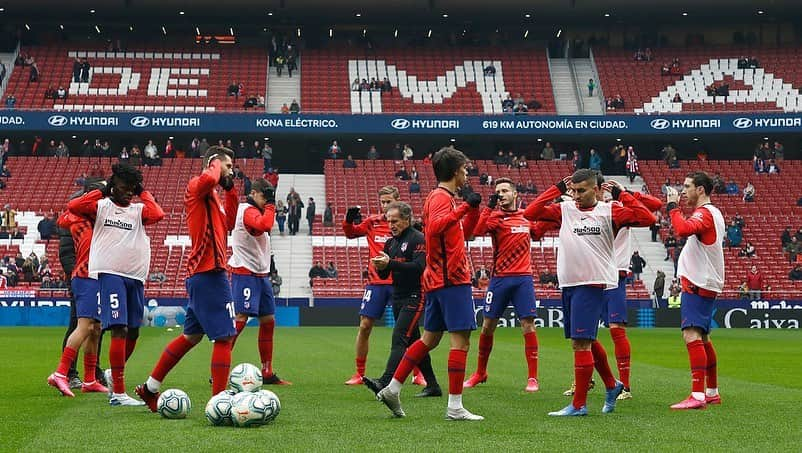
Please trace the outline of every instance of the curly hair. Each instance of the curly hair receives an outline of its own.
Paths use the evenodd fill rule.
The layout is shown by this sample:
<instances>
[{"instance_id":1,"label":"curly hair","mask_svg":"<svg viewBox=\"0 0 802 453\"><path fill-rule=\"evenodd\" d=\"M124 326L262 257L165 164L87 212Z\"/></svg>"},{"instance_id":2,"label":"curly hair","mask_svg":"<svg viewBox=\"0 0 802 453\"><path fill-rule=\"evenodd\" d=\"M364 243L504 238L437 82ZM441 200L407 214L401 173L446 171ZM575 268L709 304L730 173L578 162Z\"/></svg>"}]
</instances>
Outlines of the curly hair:
<instances>
[{"instance_id":1,"label":"curly hair","mask_svg":"<svg viewBox=\"0 0 802 453\"><path fill-rule=\"evenodd\" d=\"M143 182L143 177L141 171L132 165L125 163L120 163L112 165L112 178L132 187Z\"/></svg>"}]
</instances>

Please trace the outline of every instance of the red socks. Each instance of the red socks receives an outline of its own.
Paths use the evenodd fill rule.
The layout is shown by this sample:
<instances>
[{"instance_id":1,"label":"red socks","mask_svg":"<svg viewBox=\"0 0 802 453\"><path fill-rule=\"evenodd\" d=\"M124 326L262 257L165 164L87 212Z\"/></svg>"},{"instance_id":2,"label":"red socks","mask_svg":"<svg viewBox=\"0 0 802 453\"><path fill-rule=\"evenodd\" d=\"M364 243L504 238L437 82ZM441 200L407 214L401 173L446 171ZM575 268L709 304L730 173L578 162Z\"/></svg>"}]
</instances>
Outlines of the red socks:
<instances>
[{"instance_id":1,"label":"red socks","mask_svg":"<svg viewBox=\"0 0 802 453\"><path fill-rule=\"evenodd\" d=\"M67 376L70 367L77 356L78 351L75 349L68 346L63 349L61 358L59 364L57 368L56 373L60 375Z\"/></svg>"},{"instance_id":2,"label":"red socks","mask_svg":"<svg viewBox=\"0 0 802 453\"><path fill-rule=\"evenodd\" d=\"M195 346L183 335L180 335L167 345L150 375L150 376L161 383L169 372L188 351Z\"/></svg>"},{"instance_id":3,"label":"red socks","mask_svg":"<svg viewBox=\"0 0 802 453\"><path fill-rule=\"evenodd\" d=\"M109 361L112 373L113 387L113 392L119 394L125 393L124 371L126 359L126 338L112 337L109 350Z\"/></svg>"},{"instance_id":4,"label":"red socks","mask_svg":"<svg viewBox=\"0 0 802 453\"><path fill-rule=\"evenodd\" d=\"M595 367L608 390L614 388L616 384L616 380L612 373L607 357L606 351L600 342L596 340L593 340L591 352L595 363Z\"/></svg>"},{"instance_id":5,"label":"red socks","mask_svg":"<svg viewBox=\"0 0 802 453\"><path fill-rule=\"evenodd\" d=\"M717 358L713 343L709 341L704 343L704 347L706 355L706 370L707 388L717 388Z\"/></svg>"},{"instance_id":6,"label":"red socks","mask_svg":"<svg viewBox=\"0 0 802 453\"><path fill-rule=\"evenodd\" d=\"M137 339L130 339L126 338L125 341L125 362L127 363L128 360L132 354L135 348L137 341Z\"/></svg>"},{"instance_id":7,"label":"red socks","mask_svg":"<svg viewBox=\"0 0 802 453\"><path fill-rule=\"evenodd\" d=\"M244 329L247 323L247 321L242 321L236 320L235 323L236 333L232 340L232 351L240 334Z\"/></svg>"},{"instance_id":8,"label":"red socks","mask_svg":"<svg viewBox=\"0 0 802 453\"><path fill-rule=\"evenodd\" d=\"M215 395L226 389L230 369L232 345L231 341L217 340L214 343L211 360L212 390L212 394Z\"/></svg>"},{"instance_id":9,"label":"red socks","mask_svg":"<svg viewBox=\"0 0 802 453\"><path fill-rule=\"evenodd\" d=\"M492 351L494 336L485 334L480 334L479 340L478 353L478 364L476 373L482 375L487 375L487 365L491 351Z\"/></svg>"},{"instance_id":10,"label":"red socks","mask_svg":"<svg viewBox=\"0 0 802 453\"><path fill-rule=\"evenodd\" d=\"M574 351L575 373L574 377L575 387L572 404L576 410L586 405L588 389L593 374L594 366L594 354L590 351Z\"/></svg>"},{"instance_id":11,"label":"red socks","mask_svg":"<svg viewBox=\"0 0 802 453\"><path fill-rule=\"evenodd\" d=\"M630 389L630 366L631 346L627 336L625 328L614 327L609 330L614 344L614 349L620 381L623 383L625 388Z\"/></svg>"},{"instance_id":12,"label":"red socks","mask_svg":"<svg viewBox=\"0 0 802 453\"><path fill-rule=\"evenodd\" d=\"M538 351L539 347L536 333L535 331L524 334L525 350L525 355L528 368L528 378L537 378L538 372ZM481 342L480 347L481 349Z\"/></svg>"},{"instance_id":13,"label":"red socks","mask_svg":"<svg viewBox=\"0 0 802 453\"><path fill-rule=\"evenodd\" d=\"M423 358L429 351L429 348L420 340L417 340L407 349L393 376L393 378L403 383L407 378L414 368ZM463 357L463 363L462 367L464 376L465 361ZM449 370L449 376L451 374Z\"/></svg>"},{"instance_id":14,"label":"red socks","mask_svg":"<svg viewBox=\"0 0 802 453\"><path fill-rule=\"evenodd\" d=\"M692 392L698 392L703 393L705 390L705 379L706 369L708 364L706 350L704 343L700 340L696 340L686 344L688 352L690 363L692 379Z\"/></svg>"},{"instance_id":15,"label":"red socks","mask_svg":"<svg viewBox=\"0 0 802 453\"><path fill-rule=\"evenodd\" d=\"M91 354L84 352L84 382L89 383L95 381L96 379L95 369L97 364L98 358L98 354Z\"/></svg>"},{"instance_id":16,"label":"red socks","mask_svg":"<svg viewBox=\"0 0 802 453\"><path fill-rule=\"evenodd\" d=\"M356 373L361 376L365 375L366 364L366 360L367 360L366 356L359 356L355 358L356 366Z\"/></svg>"},{"instance_id":17,"label":"red socks","mask_svg":"<svg viewBox=\"0 0 802 453\"><path fill-rule=\"evenodd\" d=\"M448 363L449 395L461 395L463 390L463 385L468 352L460 349L453 349L449 350Z\"/></svg>"},{"instance_id":18,"label":"red socks","mask_svg":"<svg viewBox=\"0 0 802 453\"><path fill-rule=\"evenodd\" d=\"M258 348L262 365L263 378L269 377L273 375L272 361L273 351L273 340L275 324L275 319L271 319L260 323L258 335Z\"/></svg>"}]
</instances>

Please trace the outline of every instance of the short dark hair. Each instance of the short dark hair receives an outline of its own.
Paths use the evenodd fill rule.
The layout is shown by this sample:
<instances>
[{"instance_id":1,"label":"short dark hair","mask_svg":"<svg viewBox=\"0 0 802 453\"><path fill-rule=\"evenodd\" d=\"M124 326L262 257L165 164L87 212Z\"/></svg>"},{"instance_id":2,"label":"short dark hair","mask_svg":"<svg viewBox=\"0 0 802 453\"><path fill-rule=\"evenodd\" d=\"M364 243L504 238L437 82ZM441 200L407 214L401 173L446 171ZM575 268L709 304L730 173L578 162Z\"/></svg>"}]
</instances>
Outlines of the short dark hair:
<instances>
[{"instance_id":1,"label":"short dark hair","mask_svg":"<svg viewBox=\"0 0 802 453\"><path fill-rule=\"evenodd\" d=\"M596 170L586 169L579 169L572 174L571 179L571 183L581 183L591 179L596 183L598 182L598 178Z\"/></svg>"},{"instance_id":2,"label":"short dark hair","mask_svg":"<svg viewBox=\"0 0 802 453\"><path fill-rule=\"evenodd\" d=\"M252 181L251 186L251 190L254 191L254 190L261 193L264 193L266 189L272 189L273 187L271 183L263 178L258 178L253 180Z\"/></svg>"},{"instance_id":3,"label":"short dark hair","mask_svg":"<svg viewBox=\"0 0 802 453\"><path fill-rule=\"evenodd\" d=\"M466 164L468 160L464 153L452 147L444 147L435 153L432 159L432 164L436 178L438 182L445 182L451 180L455 175L459 168Z\"/></svg>"},{"instance_id":4,"label":"short dark hair","mask_svg":"<svg viewBox=\"0 0 802 453\"><path fill-rule=\"evenodd\" d=\"M709 174L703 171L697 171L686 174L686 178L690 178L695 186L704 188L706 195L711 195L713 187L713 183L712 179Z\"/></svg>"},{"instance_id":5,"label":"short dark hair","mask_svg":"<svg viewBox=\"0 0 802 453\"><path fill-rule=\"evenodd\" d=\"M229 148L222 146L218 145L214 145L209 147L203 157L203 168L205 169L210 163L213 159L222 157L224 154L229 156L233 162L234 158L234 151Z\"/></svg>"},{"instance_id":6,"label":"short dark hair","mask_svg":"<svg viewBox=\"0 0 802 453\"><path fill-rule=\"evenodd\" d=\"M597 186L600 187L604 184L605 180L605 179L602 173L598 171L596 171L596 178Z\"/></svg>"},{"instance_id":7,"label":"short dark hair","mask_svg":"<svg viewBox=\"0 0 802 453\"><path fill-rule=\"evenodd\" d=\"M494 182L494 186L498 186L499 184L506 183L511 185L514 191L515 189L516 191L516 186L514 182L509 178L505 177L497 178Z\"/></svg>"},{"instance_id":8,"label":"short dark hair","mask_svg":"<svg viewBox=\"0 0 802 453\"><path fill-rule=\"evenodd\" d=\"M400 201L391 202L387 207L385 212L389 212L391 210L398 210L400 217L403 219L411 222L412 218L412 209L410 205L404 202Z\"/></svg>"},{"instance_id":9,"label":"short dark hair","mask_svg":"<svg viewBox=\"0 0 802 453\"><path fill-rule=\"evenodd\" d=\"M113 165L112 166L112 181L120 181L124 184L132 187L143 182L143 177L141 171L132 165L125 163L118 163Z\"/></svg>"}]
</instances>

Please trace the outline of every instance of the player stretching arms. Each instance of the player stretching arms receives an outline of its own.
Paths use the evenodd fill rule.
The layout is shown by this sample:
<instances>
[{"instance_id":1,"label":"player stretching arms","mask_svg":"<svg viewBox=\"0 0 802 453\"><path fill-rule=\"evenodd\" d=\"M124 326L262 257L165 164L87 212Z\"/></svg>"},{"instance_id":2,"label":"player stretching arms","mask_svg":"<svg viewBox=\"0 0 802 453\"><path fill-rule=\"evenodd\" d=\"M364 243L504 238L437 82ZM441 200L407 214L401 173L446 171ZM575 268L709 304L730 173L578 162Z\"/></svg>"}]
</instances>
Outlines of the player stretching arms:
<instances>
[{"instance_id":1,"label":"player stretching arms","mask_svg":"<svg viewBox=\"0 0 802 453\"><path fill-rule=\"evenodd\" d=\"M79 348L84 344L84 381L80 388L83 393L94 392L108 392L108 389L96 380L96 368L98 360L98 344L101 332L99 307L98 303L99 289L97 280L90 278L88 270L89 253L92 236L92 222L67 210L58 219L59 226L70 231L77 253L75 265L71 277L71 284L77 321L77 326L67 339L57 370L48 377L48 384L55 387L65 396L74 397L66 377L72 362L76 359Z\"/></svg>"},{"instance_id":2,"label":"player stretching arms","mask_svg":"<svg viewBox=\"0 0 802 453\"><path fill-rule=\"evenodd\" d=\"M686 176L682 193L686 199L686 204L695 210L689 218L685 218L678 206L679 196L676 190L670 189L667 195L667 207L674 230L679 237L687 237L687 242L679 257L677 273L681 280L682 289L681 298L681 326L689 357L692 379L692 393L687 399L671 406L674 410L705 409L707 404L721 404L717 386L717 374L716 353L710 338L710 328L715 299L723 289L725 278L724 258L722 244L724 238L725 224L722 214L710 201L713 183L709 175L703 172L694 172Z\"/></svg>"},{"instance_id":3,"label":"player stretching arms","mask_svg":"<svg viewBox=\"0 0 802 453\"><path fill-rule=\"evenodd\" d=\"M547 190L528 206L524 214L527 219L557 222L561 225L559 238L560 242L557 258L558 279L562 290L563 309L565 314L565 337L571 339L574 352L574 371L576 387L572 403L561 410L548 413L553 416L572 416L587 415L586 401L588 388L595 366L607 389L603 413L612 412L624 386L614 378L603 347L596 339L599 321L604 305L604 290L616 288L618 279L614 259L614 238L618 229L630 226L648 226L655 222L655 216L631 195L615 186L611 188L613 198L623 203L604 203L598 201L600 189L595 171L582 169ZM571 185L574 203L551 204L552 200L566 192L569 181Z\"/></svg>"},{"instance_id":4,"label":"player stretching arms","mask_svg":"<svg viewBox=\"0 0 802 453\"><path fill-rule=\"evenodd\" d=\"M369 340L375 320L383 316L386 306L392 302L392 277L382 279L373 266L368 266L369 281L365 288L360 310L360 323L355 345L356 353L356 373L344 383L348 385L359 385L363 383L362 378L365 374L366 362L369 349ZM382 214L376 214L365 219L360 223L354 226L354 221L359 215L360 207L352 207L348 209L343 225L344 233L349 240L365 236L368 243L370 257L378 256L382 252L384 245L392 236L384 213L388 205L400 199L398 188L391 186L384 186L378 192ZM421 385L426 385L424 378L416 376L414 383Z\"/></svg>"},{"instance_id":5,"label":"player stretching arms","mask_svg":"<svg viewBox=\"0 0 802 453\"><path fill-rule=\"evenodd\" d=\"M446 417L450 420L483 420L483 417L471 413L462 406L463 381L471 331L476 329L476 324L471 289L471 272L466 250L465 241L473 230L478 219L481 196L472 192L460 206L455 205L454 194L467 180L466 164L468 160L462 152L450 147L439 150L431 160L439 184L428 196L424 204L422 219L426 246L426 265L422 278L422 286L426 298L423 336L408 348L389 385L376 395L397 417L405 416L399 397L403 382L428 352L437 346L445 330L450 333L450 350L448 360L449 394Z\"/></svg>"},{"instance_id":6,"label":"player stretching arms","mask_svg":"<svg viewBox=\"0 0 802 453\"><path fill-rule=\"evenodd\" d=\"M112 176L103 191L95 190L69 202L67 207L72 213L87 218L95 217L88 264L89 277L97 278L99 287L99 306L103 329L111 329L111 342L109 350L112 394L109 401L112 406L137 406L145 404L128 396L125 389L124 374L125 365L133 352L141 325L144 308L144 282L148 275L151 254L150 241L143 226L158 222L164 217L164 213L151 194L143 189L141 171L127 164L114 164L112 168ZM143 203L131 203L133 196L138 196Z\"/></svg>"},{"instance_id":7,"label":"player stretching arms","mask_svg":"<svg viewBox=\"0 0 802 453\"><path fill-rule=\"evenodd\" d=\"M232 174L234 151L220 146L211 146L203 157L203 172L189 181L185 194L184 203L187 213L187 224L192 245L187 264L188 276L186 283L189 300L183 333L168 344L145 383L136 386L136 392L147 404L150 409L155 412L160 386L168 373L190 349L199 343L205 334L214 341L211 359L212 393L217 394L225 389L230 368L232 340L236 333L234 321L234 305L226 269L227 225L227 214L217 194L215 189L218 184L226 191L226 205L237 205L237 199Z\"/></svg>"},{"instance_id":8,"label":"player stretching arms","mask_svg":"<svg viewBox=\"0 0 802 453\"><path fill-rule=\"evenodd\" d=\"M479 339L477 371L464 383L464 387L471 388L487 380L487 365L493 344L493 335L499 320L507 306L513 305L522 327L525 346L525 356L528 368L527 392L535 392L540 389L537 378L538 360L538 343L534 321L536 314L536 307L530 250L530 239L539 240L552 224L530 222L523 217L523 210L517 208L517 193L513 181L507 178L500 178L495 181L495 194L490 197L487 208L482 211L477 225L473 232L475 236L490 234L493 242L494 256L493 276L488 287L484 312L484 319Z\"/></svg>"},{"instance_id":9,"label":"player stretching arms","mask_svg":"<svg viewBox=\"0 0 802 453\"><path fill-rule=\"evenodd\" d=\"M232 292L234 297L236 317L235 322L237 333L232 343L232 350L239 334L244 328L250 316L259 317L258 348L262 366L263 383L267 384L286 385L291 384L279 378L273 371L272 363L273 349L273 337L275 325L275 302L269 275L271 260L270 233L275 219L275 190L269 182L260 178L253 181L246 203L229 205L233 198L226 197L226 212L236 212L236 216L231 237L233 253L228 262L232 275Z\"/></svg>"}]
</instances>

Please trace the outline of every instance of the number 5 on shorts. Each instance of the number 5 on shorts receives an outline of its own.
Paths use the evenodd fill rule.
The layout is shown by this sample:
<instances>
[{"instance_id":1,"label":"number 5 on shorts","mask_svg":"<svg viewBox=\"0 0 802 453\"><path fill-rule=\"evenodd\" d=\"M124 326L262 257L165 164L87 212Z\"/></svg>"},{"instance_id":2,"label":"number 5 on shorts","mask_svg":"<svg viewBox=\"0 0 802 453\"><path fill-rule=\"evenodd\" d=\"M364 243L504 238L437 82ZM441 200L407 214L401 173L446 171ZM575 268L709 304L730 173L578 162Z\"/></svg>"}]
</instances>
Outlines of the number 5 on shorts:
<instances>
[{"instance_id":1,"label":"number 5 on shorts","mask_svg":"<svg viewBox=\"0 0 802 453\"><path fill-rule=\"evenodd\" d=\"M120 304L119 303L118 294L116 293L111 293L113 294L109 294L110 309L114 310L118 309Z\"/></svg>"}]
</instances>

